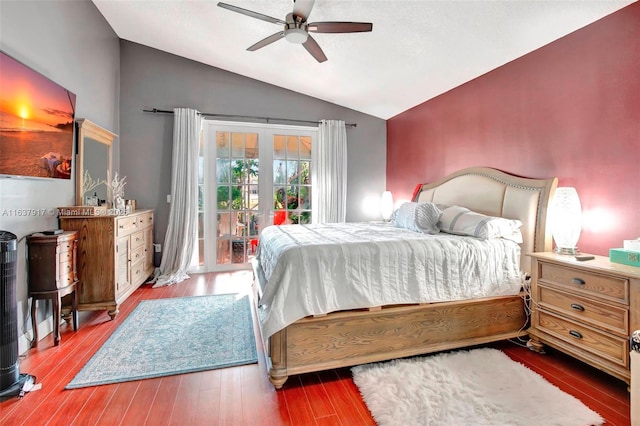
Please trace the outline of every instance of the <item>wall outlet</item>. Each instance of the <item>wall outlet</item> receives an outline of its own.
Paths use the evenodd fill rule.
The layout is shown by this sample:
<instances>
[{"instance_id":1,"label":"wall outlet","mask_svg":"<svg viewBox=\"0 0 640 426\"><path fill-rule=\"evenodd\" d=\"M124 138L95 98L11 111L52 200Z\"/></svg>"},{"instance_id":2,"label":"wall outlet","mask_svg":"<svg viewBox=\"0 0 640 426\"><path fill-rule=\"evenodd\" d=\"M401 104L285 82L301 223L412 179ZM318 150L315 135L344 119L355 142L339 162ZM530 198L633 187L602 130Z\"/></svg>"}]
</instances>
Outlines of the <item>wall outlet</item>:
<instances>
[{"instance_id":1,"label":"wall outlet","mask_svg":"<svg viewBox=\"0 0 640 426\"><path fill-rule=\"evenodd\" d=\"M154 252L158 253L161 252L161 244L157 243L155 243L153 244L154 248Z\"/></svg>"},{"instance_id":2,"label":"wall outlet","mask_svg":"<svg viewBox=\"0 0 640 426\"><path fill-rule=\"evenodd\" d=\"M171 194L167 194L167 203L171 203Z\"/></svg>"}]
</instances>

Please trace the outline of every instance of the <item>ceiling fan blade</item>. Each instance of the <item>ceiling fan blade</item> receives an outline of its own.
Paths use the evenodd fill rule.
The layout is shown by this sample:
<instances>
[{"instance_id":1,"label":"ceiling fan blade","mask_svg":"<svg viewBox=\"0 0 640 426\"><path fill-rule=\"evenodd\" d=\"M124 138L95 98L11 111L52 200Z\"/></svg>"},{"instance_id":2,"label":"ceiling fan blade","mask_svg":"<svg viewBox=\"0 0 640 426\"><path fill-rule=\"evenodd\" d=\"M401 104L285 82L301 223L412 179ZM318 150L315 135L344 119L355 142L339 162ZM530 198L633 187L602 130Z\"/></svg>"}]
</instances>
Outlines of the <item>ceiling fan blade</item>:
<instances>
[{"instance_id":1,"label":"ceiling fan blade","mask_svg":"<svg viewBox=\"0 0 640 426\"><path fill-rule=\"evenodd\" d=\"M274 42L279 40L284 37L284 31L280 31L269 36L256 43L248 48L246 49L249 51L254 51L266 46Z\"/></svg>"},{"instance_id":2,"label":"ceiling fan blade","mask_svg":"<svg viewBox=\"0 0 640 426\"><path fill-rule=\"evenodd\" d=\"M294 0L293 14L302 17L305 22L308 19L315 2L315 0Z\"/></svg>"},{"instance_id":3,"label":"ceiling fan blade","mask_svg":"<svg viewBox=\"0 0 640 426\"><path fill-rule=\"evenodd\" d=\"M260 13L245 9L235 6L221 2L220 1L217 5L222 8L242 14L251 17L276 24L286 25L286 22L279 19L268 16Z\"/></svg>"},{"instance_id":4,"label":"ceiling fan blade","mask_svg":"<svg viewBox=\"0 0 640 426\"><path fill-rule=\"evenodd\" d=\"M355 22L315 22L308 24L308 32L325 33L341 33L364 32L368 32L372 31L373 23Z\"/></svg>"},{"instance_id":5,"label":"ceiling fan blade","mask_svg":"<svg viewBox=\"0 0 640 426\"><path fill-rule=\"evenodd\" d=\"M302 45L317 61L321 63L327 60L326 56L316 41L310 35L307 39Z\"/></svg>"}]
</instances>

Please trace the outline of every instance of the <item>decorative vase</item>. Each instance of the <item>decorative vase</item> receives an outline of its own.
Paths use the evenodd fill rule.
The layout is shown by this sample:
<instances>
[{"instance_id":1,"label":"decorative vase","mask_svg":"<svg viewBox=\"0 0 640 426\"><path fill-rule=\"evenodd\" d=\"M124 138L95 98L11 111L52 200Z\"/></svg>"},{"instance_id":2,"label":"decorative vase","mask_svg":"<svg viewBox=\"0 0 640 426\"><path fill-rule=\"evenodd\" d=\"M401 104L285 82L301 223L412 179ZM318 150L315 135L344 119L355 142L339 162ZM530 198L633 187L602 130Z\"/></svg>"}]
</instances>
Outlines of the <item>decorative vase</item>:
<instances>
[{"instance_id":1,"label":"decorative vase","mask_svg":"<svg viewBox=\"0 0 640 426\"><path fill-rule=\"evenodd\" d=\"M114 205L115 209L122 210L124 211L125 207L125 201L123 197L117 196L114 199Z\"/></svg>"}]
</instances>

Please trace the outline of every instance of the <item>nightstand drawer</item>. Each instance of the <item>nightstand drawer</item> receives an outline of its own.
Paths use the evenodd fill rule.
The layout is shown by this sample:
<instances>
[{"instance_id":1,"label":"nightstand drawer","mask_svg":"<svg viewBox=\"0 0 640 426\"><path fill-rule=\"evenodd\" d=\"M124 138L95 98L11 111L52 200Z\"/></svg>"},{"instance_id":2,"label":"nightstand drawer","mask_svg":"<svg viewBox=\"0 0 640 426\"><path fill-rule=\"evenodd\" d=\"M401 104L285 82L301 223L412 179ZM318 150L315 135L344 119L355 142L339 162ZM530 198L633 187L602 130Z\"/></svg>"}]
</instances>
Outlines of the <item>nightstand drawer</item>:
<instances>
[{"instance_id":1,"label":"nightstand drawer","mask_svg":"<svg viewBox=\"0 0 640 426\"><path fill-rule=\"evenodd\" d=\"M538 322L536 328L557 338L568 343L576 348L587 351L600 357L623 367L628 368L629 346L627 338L619 338L610 335L582 325L573 321L557 316L551 313L540 311L538 314Z\"/></svg>"},{"instance_id":2,"label":"nightstand drawer","mask_svg":"<svg viewBox=\"0 0 640 426\"><path fill-rule=\"evenodd\" d=\"M59 260L61 264L67 262L71 262L73 259L73 251L72 249L68 249L59 253Z\"/></svg>"},{"instance_id":3,"label":"nightstand drawer","mask_svg":"<svg viewBox=\"0 0 640 426\"><path fill-rule=\"evenodd\" d=\"M61 275L57 281L58 289L63 289L69 286L75 282L76 280L74 272L70 272L66 274L61 274Z\"/></svg>"},{"instance_id":4,"label":"nightstand drawer","mask_svg":"<svg viewBox=\"0 0 640 426\"><path fill-rule=\"evenodd\" d=\"M76 240L71 239L67 237L68 238L62 239L62 237L58 248L60 253L63 253L72 251L74 247L75 241Z\"/></svg>"},{"instance_id":5,"label":"nightstand drawer","mask_svg":"<svg viewBox=\"0 0 640 426\"><path fill-rule=\"evenodd\" d=\"M544 284L562 289L569 292L586 296L590 295L595 297L628 305L629 303L628 292L629 281L626 279L598 274L554 264L539 262L539 284Z\"/></svg>"},{"instance_id":6,"label":"nightstand drawer","mask_svg":"<svg viewBox=\"0 0 640 426\"><path fill-rule=\"evenodd\" d=\"M625 307L608 304L574 295L576 293L569 293L545 287L546 286L539 286L539 303L545 308L556 311L577 321L592 325L612 332L626 339L628 327L628 311Z\"/></svg>"},{"instance_id":7,"label":"nightstand drawer","mask_svg":"<svg viewBox=\"0 0 640 426\"><path fill-rule=\"evenodd\" d=\"M67 275L73 272L73 268L74 266L72 262L61 262L60 265L59 272L60 276Z\"/></svg>"}]
</instances>

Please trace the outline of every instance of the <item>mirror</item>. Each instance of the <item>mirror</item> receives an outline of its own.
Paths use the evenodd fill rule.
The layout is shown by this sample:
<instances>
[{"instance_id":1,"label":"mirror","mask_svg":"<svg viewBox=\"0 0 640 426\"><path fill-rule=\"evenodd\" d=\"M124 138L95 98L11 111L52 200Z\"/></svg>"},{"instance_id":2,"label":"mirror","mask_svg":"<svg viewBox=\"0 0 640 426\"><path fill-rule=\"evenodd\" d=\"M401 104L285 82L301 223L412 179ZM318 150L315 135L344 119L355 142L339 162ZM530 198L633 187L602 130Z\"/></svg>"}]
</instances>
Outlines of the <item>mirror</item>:
<instances>
[{"instance_id":1,"label":"mirror","mask_svg":"<svg viewBox=\"0 0 640 426\"><path fill-rule=\"evenodd\" d=\"M107 188L105 184L101 183L95 187L84 193L83 188L85 184L85 173L88 172L92 180L101 182L107 179L107 173L111 171L112 158L112 144L117 135L86 119L76 119L78 142L78 146L76 158L76 205L86 205L85 196L93 196L95 192L100 200L107 200Z\"/></svg>"}]
</instances>

